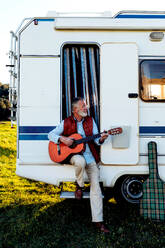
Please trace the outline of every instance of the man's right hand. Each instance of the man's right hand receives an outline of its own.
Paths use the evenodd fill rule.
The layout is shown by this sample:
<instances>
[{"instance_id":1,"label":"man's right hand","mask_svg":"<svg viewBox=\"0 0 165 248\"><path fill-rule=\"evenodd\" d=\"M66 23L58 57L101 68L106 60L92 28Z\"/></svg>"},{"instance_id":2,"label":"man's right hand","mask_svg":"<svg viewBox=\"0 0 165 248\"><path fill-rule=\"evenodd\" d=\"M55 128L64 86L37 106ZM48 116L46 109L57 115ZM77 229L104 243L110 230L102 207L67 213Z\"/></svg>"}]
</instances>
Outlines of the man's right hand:
<instances>
[{"instance_id":1,"label":"man's right hand","mask_svg":"<svg viewBox=\"0 0 165 248\"><path fill-rule=\"evenodd\" d=\"M73 139L69 138L70 137L61 136L60 138L60 142L64 143L65 145L70 146L73 144Z\"/></svg>"}]
</instances>

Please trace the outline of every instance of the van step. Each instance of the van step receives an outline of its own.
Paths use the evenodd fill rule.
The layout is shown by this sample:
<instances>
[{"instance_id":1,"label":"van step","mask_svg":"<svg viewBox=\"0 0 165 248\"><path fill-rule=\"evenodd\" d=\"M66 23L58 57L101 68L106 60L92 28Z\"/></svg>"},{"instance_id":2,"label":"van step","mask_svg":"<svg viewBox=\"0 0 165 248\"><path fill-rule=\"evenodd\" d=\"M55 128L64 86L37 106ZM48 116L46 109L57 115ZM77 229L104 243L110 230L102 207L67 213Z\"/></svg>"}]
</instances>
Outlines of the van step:
<instances>
[{"instance_id":1,"label":"van step","mask_svg":"<svg viewBox=\"0 0 165 248\"><path fill-rule=\"evenodd\" d=\"M75 192L64 191L60 193L60 198L75 198ZM85 199L90 198L90 192L83 192L83 198ZM103 194L102 197L103 198L104 198Z\"/></svg>"}]
</instances>

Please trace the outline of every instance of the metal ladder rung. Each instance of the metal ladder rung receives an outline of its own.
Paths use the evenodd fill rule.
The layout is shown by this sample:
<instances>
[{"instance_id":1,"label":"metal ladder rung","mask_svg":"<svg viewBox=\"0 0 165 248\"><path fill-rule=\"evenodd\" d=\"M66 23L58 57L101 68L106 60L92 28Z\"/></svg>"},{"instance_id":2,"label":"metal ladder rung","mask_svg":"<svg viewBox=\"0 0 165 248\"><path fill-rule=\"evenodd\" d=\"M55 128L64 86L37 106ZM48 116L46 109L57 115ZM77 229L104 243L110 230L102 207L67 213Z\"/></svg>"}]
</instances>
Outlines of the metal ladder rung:
<instances>
[{"instance_id":1,"label":"metal ladder rung","mask_svg":"<svg viewBox=\"0 0 165 248\"><path fill-rule=\"evenodd\" d=\"M10 111L16 112L17 110L17 108L12 107L8 109L12 110Z\"/></svg>"},{"instance_id":2,"label":"metal ladder rung","mask_svg":"<svg viewBox=\"0 0 165 248\"><path fill-rule=\"evenodd\" d=\"M74 200L75 196L75 192L71 191L73 192L66 191L63 191L62 193L61 191L60 198L73 198ZM90 192L83 192L83 198L86 199L88 198L89 200L90 196ZM103 198L104 198L103 194L102 197Z\"/></svg>"},{"instance_id":3,"label":"metal ladder rung","mask_svg":"<svg viewBox=\"0 0 165 248\"><path fill-rule=\"evenodd\" d=\"M16 121L16 116L12 116L8 118L11 120L12 121Z\"/></svg>"}]
</instances>

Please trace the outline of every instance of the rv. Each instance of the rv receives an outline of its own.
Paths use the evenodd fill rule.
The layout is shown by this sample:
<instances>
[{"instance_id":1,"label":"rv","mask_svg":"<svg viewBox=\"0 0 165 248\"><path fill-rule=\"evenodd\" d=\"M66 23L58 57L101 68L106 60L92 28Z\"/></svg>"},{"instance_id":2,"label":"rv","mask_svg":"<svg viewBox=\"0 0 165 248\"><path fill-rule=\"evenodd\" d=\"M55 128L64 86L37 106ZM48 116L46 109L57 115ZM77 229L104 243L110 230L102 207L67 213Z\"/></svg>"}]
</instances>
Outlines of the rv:
<instances>
[{"instance_id":1,"label":"rv","mask_svg":"<svg viewBox=\"0 0 165 248\"><path fill-rule=\"evenodd\" d=\"M110 136L100 148L100 182L104 189L114 189L114 196L116 200L137 204L142 196L142 184L149 173L148 164L148 153L147 146L150 141L156 141L158 148L158 155L159 175L165 182L165 54L165 12L127 11L122 11L114 16L110 16L106 12L102 14L61 14L50 11L46 17L25 18L15 32L11 32L12 40L10 54L11 79L10 90L10 95L12 115L12 122L15 117L14 111L17 103L17 154L16 175L58 186L64 182L75 182L75 176L74 166L66 164L56 163L50 159L48 148L49 144L48 133L56 127L63 119L71 114L71 102L74 97L80 96L85 99L89 107L88 114L92 116L97 124L100 132L121 126L123 133ZM88 182L87 174L84 179Z\"/></svg>"}]
</instances>

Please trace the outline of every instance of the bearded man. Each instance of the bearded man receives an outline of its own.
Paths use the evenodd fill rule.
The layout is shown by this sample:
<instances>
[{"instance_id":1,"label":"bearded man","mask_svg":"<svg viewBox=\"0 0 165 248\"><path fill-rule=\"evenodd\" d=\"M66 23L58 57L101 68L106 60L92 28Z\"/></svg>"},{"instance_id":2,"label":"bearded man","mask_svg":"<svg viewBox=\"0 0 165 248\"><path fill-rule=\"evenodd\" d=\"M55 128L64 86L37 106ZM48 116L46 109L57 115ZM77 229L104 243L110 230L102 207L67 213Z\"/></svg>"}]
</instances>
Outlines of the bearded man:
<instances>
[{"instance_id":1,"label":"bearded man","mask_svg":"<svg viewBox=\"0 0 165 248\"><path fill-rule=\"evenodd\" d=\"M86 144L86 149L82 155L78 154L72 156L69 163L75 166L76 185L75 198L79 200L83 198L84 178L84 171L86 170L90 183L90 201L92 216L92 221L97 228L102 232L109 233L108 229L105 225L103 221L103 205L102 194L99 181L99 168L98 164L99 160L99 154L97 153L96 144L99 145L103 144L105 139L109 136L105 132L101 134L101 137L87 143ZM88 108L83 98L78 97L73 100L72 105L72 115L64 119L55 129L51 131L48 135L49 140L56 144L63 143L68 146L71 146L73 143L73 139L67 137L74 133L79 133L83 137L91 136L97 134L98 134L98 129L96 124L93 118L87 115Z\"/></svg>"}]
</instances>

